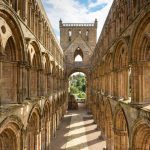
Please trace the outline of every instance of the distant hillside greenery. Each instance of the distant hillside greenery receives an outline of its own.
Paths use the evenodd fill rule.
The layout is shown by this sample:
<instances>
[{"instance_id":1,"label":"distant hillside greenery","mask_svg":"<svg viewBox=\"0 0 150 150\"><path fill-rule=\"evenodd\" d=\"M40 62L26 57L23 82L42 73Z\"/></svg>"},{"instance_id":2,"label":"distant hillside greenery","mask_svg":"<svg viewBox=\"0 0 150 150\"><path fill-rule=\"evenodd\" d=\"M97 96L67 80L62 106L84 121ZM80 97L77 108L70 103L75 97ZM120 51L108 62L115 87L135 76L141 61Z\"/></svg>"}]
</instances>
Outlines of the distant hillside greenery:
<instances>
[{"instance_id":1,"label":"distant hillside greenery","mask_svg":"<svg viewBox=\"0 0 150 150\"><path fill-rule=\"evenodd\" d=\"M86 96L85 92L86 94L86 80L84 75L82 74L76 74L78 75L74 75L69 78L70 84L70 94L72 94L76 96L78 98L85 98Z\"/></svg>"}]
</instances>

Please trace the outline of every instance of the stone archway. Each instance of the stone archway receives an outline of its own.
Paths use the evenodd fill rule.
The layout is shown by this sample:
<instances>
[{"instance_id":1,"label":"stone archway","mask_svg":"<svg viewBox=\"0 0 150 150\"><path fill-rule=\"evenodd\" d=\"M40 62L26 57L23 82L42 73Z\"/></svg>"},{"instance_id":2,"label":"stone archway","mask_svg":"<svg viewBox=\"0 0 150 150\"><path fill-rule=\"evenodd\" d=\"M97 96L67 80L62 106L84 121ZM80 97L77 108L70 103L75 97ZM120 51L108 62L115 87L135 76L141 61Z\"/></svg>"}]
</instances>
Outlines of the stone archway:
<instances>
[{"instance_id":1,"label":"stone archway","mask_svg":"<svg viewBox=\"0 0 150 150\"><path fill-rule=\"evenodd\" d=\"M105 133L107 141L106 139L107 146L107 149L110 150L114 150L114 137L113 122L113 117L111 105L109 101L109 99L107 99L107 101L105 105L105 120L106 118L105 125Z\"/></svg>"},{"instance_id":2,"label":"stone archway","mask_svg":"<svg viewBox=\"0 0 150 150\"><path fill-rule=\"evenodd\" d=\"M143 18L139 20L137 25L135 29L134 30L131 42L131 58L134 63L133 68L133 77L134 75L133 84L133 89L134 89L132 97L133 101L131 102L136 103L142 104L145 103L150 103L150 91L149 93L150 88L150 84L146 84L150 82L150 77L149 73L150 69L149 65L150 63L150 12L146 13L148 14L143 14L145 15L141 17ZM138 65L139 64L141 65Z\"/></svg>"},{"instance_id":3,"label":"stone archway","mask_svg":"<svg viewBox=\"0 0 150 150\"><path fill-rule=\"evenodd\" d=\"M46 101L44 105L42 119L42 134L41 138L42 142L42 149L45 150L49 150L50 146L50 134L51 136L50 127L50 105L48 101Z\"/></svg>"},{"instance_id":4,"label":"stone archway","mask_svg":"<svg viewBox=\"0 0 150 150\"><path fill-rule=\"evenodd\" d=\"M16 117L12 116L9 117L3 121L0 127L0 149L3 150L7 150L5 149L10 150L8 149L15 150L22 150L23 148L21 144L22 144L22 134L21 132L23 125L20 119Z\"/></svg>"},{"instance_id":5,"label":"stone archway","mask_svg":"<svg viewBox=\"0 0 150 150\"><path fill-rule=\"evenodd\" d=\"M22 68L21 67L26 58L26 54L24 50L24 43L22 31L20 28L18 21L6 12L1 10L0 13L0 57L1 61L0 70L1 74L0 81L1 88L0 95L1 103L19 103L23 100L21 98L25 96L26 94L27 93L22 94L16 91L20 91L23 89L20 89L19 84L20 86L22 77L20 72L19 72ZM18 74L16 74L16 73L18 70ZM8 18L10 18L9 22L8 19ZM14 31L14 27L15 25L15 29Z\"/></svg>"},{"instance_id":6,"label":"stone archway","mask_svg":"<svg viewBox=\"0 0 150 150\"><path fill-rule=\"evenodd\" d=\"M128 128L128 126L125 114L122 108L120 108L117 110L116 111L114 118L114 150L128 150L129 146Z\"/></svg>"},{"instance_id":7,"label":"stone archway","mask_svg":"<svg viewBox=\"0 0 150 150\"><path fill-rule=\"evenodd\" d=\"M132 143L132 149L135 150L149 150L150 148L150 122L147 120L141 120L139 121L135 124L133 128Z\"/></svg>"},{"instance_id":8,"label":"stone archway","mask_svg":"<svg viewBox=\"0 0 150 150\"><path fill-rule=\"evenodd\" d=\"M128 69L129 68L128 63L129 62L128 57L128 46L125 40L123 39L121 39L116 45L115 49L114 58L114 65L113 63L115 71L114 74L115 82L114 87L115 93L118 98L128 99L128 91L129 93L128 89L129 85L128 86L129 82Z\"/></svg>"},{"instance_id":9,"label":"stone archway","mask_svg":"<svg viewBox=\"0 0 150 150\"><path fill-rule=\"evenodd\" d=\"M42 90L43 88L41 84L42 80L42 75L41 71L42 67L41 58L41 54L40 49L38 43L34 41L30 41L29 45L28 46L28 66L29 66L27 74L28 82L28 97L29 97L33 98L31 97L42 96L43 94L43 90ZM29 86L30 84L30 88L29 90Z\"/></svg>"},{"instance_id":10,"label":"stone archway","mask_svg":"<svg viewBox=\"0 0 150 150\"><path fill-rule=\"evenodd\" d=\"M41 138L40 128L41 124L40 119L40 112L39 108L35 106L32 110L28 119L27 132L27 149L30 150L40 150L41 148L40 142Z\"/></svg>"}]
</instances>

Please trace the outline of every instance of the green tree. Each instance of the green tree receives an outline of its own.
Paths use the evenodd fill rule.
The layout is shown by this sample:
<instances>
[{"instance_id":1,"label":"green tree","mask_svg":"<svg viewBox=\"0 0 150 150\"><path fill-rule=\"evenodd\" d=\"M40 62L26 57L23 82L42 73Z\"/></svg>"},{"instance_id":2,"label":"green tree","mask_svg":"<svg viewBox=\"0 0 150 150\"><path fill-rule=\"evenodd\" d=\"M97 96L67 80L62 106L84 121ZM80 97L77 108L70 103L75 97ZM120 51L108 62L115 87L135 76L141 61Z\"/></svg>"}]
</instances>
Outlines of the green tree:
<instances>
[{"instance_id":1,"label":"green tree","mask_svg":"<svg viewBox=\"0 0 150 150\"><path fill-rule=\"evenodd\" d=\"M74 75L70 77L70 93L78 96L78 98L85 98L86 94L85 95L86 89L86 80L84 75L80 74L76 75Z\"/></svg>"}]
</instances>

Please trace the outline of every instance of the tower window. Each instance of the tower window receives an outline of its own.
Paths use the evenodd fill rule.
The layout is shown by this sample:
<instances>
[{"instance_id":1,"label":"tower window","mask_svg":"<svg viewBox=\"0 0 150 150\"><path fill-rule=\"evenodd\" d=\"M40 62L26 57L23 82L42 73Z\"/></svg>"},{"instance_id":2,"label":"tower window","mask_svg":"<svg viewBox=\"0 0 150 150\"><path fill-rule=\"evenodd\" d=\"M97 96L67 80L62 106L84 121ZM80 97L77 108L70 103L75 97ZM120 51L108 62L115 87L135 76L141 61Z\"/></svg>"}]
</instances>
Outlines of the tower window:
<instances>
[{"instance_id":1,"label":"tower window","mask_svg":"<svg viewBox=\"0 0 150 150\"><path fill-rule=\"evenodd\" d=\"M68 33L69 39L69 41L71 41L72 33L73 32L69 29Z\"/></svg>"},{"instance_id":2,"label":"tower window","mask_svg":"<svg viewBox=\"0 0 150 150\"><path fill-rule=\"evenodd\" d=\"M78 47L75 51L74 54L74 58L75 62L82 62L83 60L83 54L82 50Z\"/></svg>"},{"instance_id":3,"label":"tower window","mask_svg":"<svg viewBox=\"0 0 150 150\"><path fill-rule=\"evenodd\" d=\"M75 58L75 62L82 62L83 61L82 57L78 54Z\"/></svg>"},{"instance_id":4,"label":"tower window","mask_svg":"<svg viewBox=\"0 0 150 150\"><path fill-rule=\"evenodd\" d=\"M87 29L86 34L86 38L88 42L89 31Z\"/></svg>"},{"instance_id":5,"label":"tower window","mask_svg":"<svg viewBox=\"0 0 150 150\"><path fill-rule=\"evenodd\" d=\"M80 29L79 32L80 35L82 33Z\"/></svg>"}]
</instances>

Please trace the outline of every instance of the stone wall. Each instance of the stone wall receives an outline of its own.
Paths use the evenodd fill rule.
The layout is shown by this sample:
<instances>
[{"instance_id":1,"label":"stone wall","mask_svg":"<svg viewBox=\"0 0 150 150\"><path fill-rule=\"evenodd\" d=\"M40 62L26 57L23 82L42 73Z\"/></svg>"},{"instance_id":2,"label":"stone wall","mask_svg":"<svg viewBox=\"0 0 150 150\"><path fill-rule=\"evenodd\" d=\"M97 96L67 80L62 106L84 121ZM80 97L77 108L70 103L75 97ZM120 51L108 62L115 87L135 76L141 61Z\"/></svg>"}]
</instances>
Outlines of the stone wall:
<instances>
[{"instance_id":1,"label":"stone wall","mask_svg":"<svg viewBox=\"0 0 150 150\"><path fill-rule=\"evenodd\" d=\"M99 127L102 130L103 136L107 141L107 150L148 150L150 147L150 129L149 125L150 115L150 67L149 68L150 60L150 2L146 0L133 0L129 1L123 0L124 1L115 0L113 3L99 39L91 59L92 63L91 74L89 81L90 81L91 88L89 91L88 100L88 104L87 104L94 115L94 117Z\"/></svg>"},{"instance_id":2,"label":"stone wall","mask_svg":"<svg viewBox=\"0 0 150 150\"><path fill-rule=\"evenodd\" d=\"M56 130L59 125L59 122L65 113L67 107L66 94L67 96L66 87L67 83L64 74L63 52L59 44L56 39L40 0L36 1L26 0L1 0L0 3L0 149L3 150L42 150L48 150L50 147L50 140L54 137Z\"/></svg>"}]
</instances>

